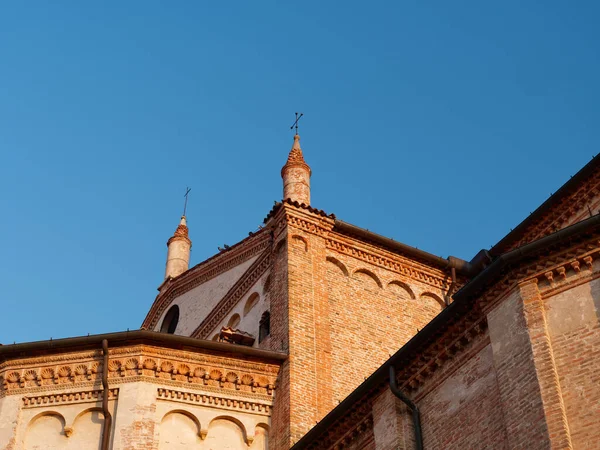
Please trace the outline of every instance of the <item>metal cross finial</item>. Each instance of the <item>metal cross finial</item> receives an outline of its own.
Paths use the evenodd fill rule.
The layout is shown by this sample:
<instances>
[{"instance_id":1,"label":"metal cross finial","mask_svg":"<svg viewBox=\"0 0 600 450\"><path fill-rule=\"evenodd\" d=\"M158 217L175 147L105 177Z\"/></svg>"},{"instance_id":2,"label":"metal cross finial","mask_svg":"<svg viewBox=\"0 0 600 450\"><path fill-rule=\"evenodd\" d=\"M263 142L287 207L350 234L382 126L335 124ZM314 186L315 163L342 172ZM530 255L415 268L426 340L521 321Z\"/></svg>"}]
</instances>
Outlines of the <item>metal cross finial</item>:
<instances>
[{"instance_id":1,"label":"metal cross finial","mask_svg":"<svg viewBox=\"0 0 600 450\"><path fill-rule=\"evenodd\" d=\"M295 126L296 131L296 135L298 135L298 123L300 119L303 115L303 113L299 113L297 112L295 113L296 119L294 123L290 128L291 129L293 129Z\"/></svg>"},{"instance_id":2,"label":"metal cross finial","mask_svg":"<svg viewBox=\"0 0 600 450\"><path fill-rule=\"evenodd\" d=\"M186 192L184 195L185 199L184 204L183 216L187 215L186 214L187 204L189 192L191 191L191 188L187 187L186 188Z\"/></svg>"}]
</instances>

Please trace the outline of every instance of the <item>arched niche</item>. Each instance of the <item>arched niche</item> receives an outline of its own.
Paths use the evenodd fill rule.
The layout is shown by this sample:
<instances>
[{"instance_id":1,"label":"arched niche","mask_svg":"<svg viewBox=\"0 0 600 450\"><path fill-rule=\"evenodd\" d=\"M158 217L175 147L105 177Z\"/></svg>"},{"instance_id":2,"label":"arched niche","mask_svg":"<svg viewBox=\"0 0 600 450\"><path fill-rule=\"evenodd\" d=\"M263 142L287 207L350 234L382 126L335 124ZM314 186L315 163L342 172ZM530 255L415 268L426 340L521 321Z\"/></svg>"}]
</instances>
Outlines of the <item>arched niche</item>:
<instances>
[{"instance_id":1,"label":"arched niche","mask_svg":"<svg viewBox=\"0 0 600 450\"><path fill-rule=\"evenodd\" d=\"M416 303L415 318L415 323L418 329L422 329L436 316L444 309L445 305L442 299L436 294L429 292L425 292L420 295L419 299Z\"/></svg>"},{"instance_id":2,"label":"arched niche","mask_svg":"<svg viewBox=\"0 0 600 450\"><path fill-rule=\"evenodd\" d=\"M353 274L354 278L359 279L362 277L366 277L369 278L376 283L376 285L380 288L384 287L383 286L379 278L374 273L367 269L362 268L358 268L360 269L355 270Z\"/></svg>"},{"instance_id":3,"label":"arched niche","mask_svg":"<svg viewBox=\"0 0 600 450\"><path fill-rule=\"evenodd\" d=\"M425 292L421 294L421 299L423 302L428 303L435 306L436 308L439 307L439 311L441 311L446 306L445 303L440 296L430 292Z\"/></svg>"},{"instance_id":4,"label":"arched niche","mask_svg":"<svg viewBox=\"0 0 600 450\"><path fill-rule=\"evenodd\" d=\"M253 442L250 447L251 450L268 450L269 434L269 426L265 423L259 423L255 426Z\"/></svg>"},{"instance_id":5,"label":"arched niche","mask_svg":"<svg viewBox=\"0 0 600 450\"><path fill-rule=\"evenodd\" d=\"M291 237L293 246L296 246L304 251L308 251L308 243L307 239L302 236L298 235L292 235Z\"/></svg>"},{"instance_id":6,"label":"arched niche","mask_svg":"<svg viewBox=\"0 0 600 450\"><path fill-rule=\"evenodd\" d=\"M238 326L241 320L241 319L240 315L236 313L230 318L227 324L227 327L229 327L233 329L236 329Z\"/></svg>"},{"instance_id":7,"label":"arched niche","mask_svg":"<svg viewBox=\"0 0 600 450\"><path fill-rule=\"evenodd\" d=\"M180 311L178 305L173 305L168 311L163 320L160 331L164 333L174 334L179 320Z\"/></svg>"},{"instance_id":8,"label":"arched niche","mask_svg":"<svg viewBox=\"0 0 600 450\"><path fill-rule=\"evenodd\" d=\"M71 436L69 438L69 449L78 449L101 450L101 440L104 421L104 416L100 408L88 408L78 414L73 423Z\"/></svg>"},{"instance_id":9,"label":"arched niche","mask_svg":"<svg viewBox=\"0 0 600 450\"><path fill-rule=\"evenodd\" d=\"M230 416L218 416L211 421L208 427L208 432L205 439L205 448L224 450L236 450L245 448L253 442L253 436L249 441L244 425L238 420Z\"/></svg>"},{"instance_id":10,"label":"arched niche","mask_svg":"<svg viewBox=\"0 0 600 450\"><path fill-rule=\"evenodd\" d=\"M166 413L161 422L159 430L159 450L185 450L197 448L201 445L201 428L199 420L192 414L184 410L173 410Z\"/></svg>"},{"instance_id":11,"label":"arched niche","mask_svg":"<svg viewBox=\"0 0 600 450\"><path fill-rule=\"evenodd\" d=\"M244 317L257 305L260 299L259 293L255 292L253 294L252 293L246 302L243 312Z\"/></svg>"},{"instance_id":12,"label":"arched niche","mask_svg":"<svg viewBox=\"0 0 600 450\"><path fill-rule=\"evenodd\" d=\"M349 276L349 272L345 265L342 262L335 258L331 256L326 256L326 261L330 263L334 266L338 268L344 276L348 277Z\"/></svg>"},{"instance_id":13,"label":"arched niche","mask_svg":"<svg viewBox=\"0 0 600 450\"><path fill-rule=\"evenodd\" d=\"M68 439L65 432L65 419L60 413L48 411L40 414L34 417L29 423L27 427L25 439L25 450L36 450L40 449L49 450L61 450L65 448L68 442Z\"/></svg>"}]
</instances>

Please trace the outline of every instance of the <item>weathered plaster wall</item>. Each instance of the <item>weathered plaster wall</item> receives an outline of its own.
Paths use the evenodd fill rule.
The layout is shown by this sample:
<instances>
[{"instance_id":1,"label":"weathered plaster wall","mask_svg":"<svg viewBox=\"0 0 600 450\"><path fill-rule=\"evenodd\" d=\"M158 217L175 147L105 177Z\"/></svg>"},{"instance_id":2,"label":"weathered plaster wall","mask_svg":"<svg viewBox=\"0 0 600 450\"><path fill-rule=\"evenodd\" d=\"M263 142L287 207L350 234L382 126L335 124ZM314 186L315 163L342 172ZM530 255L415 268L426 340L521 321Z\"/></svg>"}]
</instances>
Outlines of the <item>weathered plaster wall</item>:
<instances>
[{"instance_id":1,"label":"weathered plaster wall","mask_svg":"<svg viewBox=\"0 0 600 450\"><path fill-rule=\"evenodd\" d=\"M159 331L163 320L169 309L174 305L178 305L180 309L180 318L174 334L188 336L192 333L233 285L252 264L258 256L254 256L231 269L215 277L174 299L169 306L166 308L154 329L155 331Z\"/></svg>"},{"instance_id":2,"label":"weathered plaster wall","mask_svg":"<svg viewBox=\"0 0 600 450\"><path fill-rule=\"evenodd\" d=\"M7 396L3 397L0 397L0 449L5 450L16 450L17 428L20 422L20 410L21 398L18 396Z\"/></svg>"},{"instance_id":3,"label":"weathered plaster wall","mask_svg":"<svg viewBox=\"0 0 600 450\"><path fill-rule=\"evenodd\" d=\"M156 450L165 448L216 449L239 449L264 450L267 446L277 369L277 365L249 360L246 356L235 357L234 349L222 356L214 352L201 353L150 346L136 345L125 348L111 348L108 367L109 405L113 418L110 447L115 450ZM100 352L83 351L42 357L26 358L4 362L0 368L0 376L4 382L0 391L0 450L75 450L99 448L104 419L101 410L103 391L100 382Z\"/></svg>"}]
</instances>

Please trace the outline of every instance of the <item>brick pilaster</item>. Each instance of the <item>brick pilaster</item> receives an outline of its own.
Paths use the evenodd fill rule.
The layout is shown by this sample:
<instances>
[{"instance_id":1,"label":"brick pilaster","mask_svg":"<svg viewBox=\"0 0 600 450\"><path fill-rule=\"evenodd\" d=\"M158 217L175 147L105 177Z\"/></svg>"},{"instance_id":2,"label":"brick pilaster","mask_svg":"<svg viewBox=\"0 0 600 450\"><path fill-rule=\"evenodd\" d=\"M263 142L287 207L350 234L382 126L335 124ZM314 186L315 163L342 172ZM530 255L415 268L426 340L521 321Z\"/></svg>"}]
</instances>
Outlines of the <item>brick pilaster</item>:
<instances>
[{"instance_id":1,"label":"brick pilaster","mask_svg":"<svg viewBox=\"0 0 600 450\"><path fill-rule=\"evenodd\" d=\"M523 304L523 309L531 343L533 358L533 363L535 367L539 384L543 407L552 447L558 449L572 448L571 440L566 413L547 324L543 301L536 280L519 285L520 294Z\"/></svg>"},{"instance_id":2,"label":"brick pilaster","mask_svg":"<svg viewBox=\"0 0 600 450\"><path fill-rule=\"evenodd\" d=\"M525 284L519 286L510 296L488 313L488 323L493 355L510 449L565 449L572 448L550 343L545 321L543 307L536 284Z\"/></svg>"}]
</instances>

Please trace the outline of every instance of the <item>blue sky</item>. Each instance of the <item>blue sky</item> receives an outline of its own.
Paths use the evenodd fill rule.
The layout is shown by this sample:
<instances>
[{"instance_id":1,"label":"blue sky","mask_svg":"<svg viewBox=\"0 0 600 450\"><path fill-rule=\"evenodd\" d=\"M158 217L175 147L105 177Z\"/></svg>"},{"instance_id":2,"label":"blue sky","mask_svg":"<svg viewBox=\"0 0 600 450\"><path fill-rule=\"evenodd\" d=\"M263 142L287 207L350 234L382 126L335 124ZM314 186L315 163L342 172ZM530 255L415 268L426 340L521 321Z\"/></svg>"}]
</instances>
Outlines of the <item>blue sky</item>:
<instances>
[{"instance_id":1,"label":"blue sky","mask_svg":"<svg viewBox=\"0 0 600 450\"><path fill-rule=\"evenodd\" d=\"M0 262L1 310L0 342L9 343L139 328L164 274L165 244L177 225L186 185L192 186L188 211L195 264L256 229L281 193L280 169L293 142L290 127L296 110L305 113L300 130L305 158L312 168L312 204L342 219L445 257L451 254L466 259L497 242L588 161L599 149L600 7L596 1L404 2L69 2L6 2L0 9L0 194L2 258Z\"/></svg>"}]
</instances>

